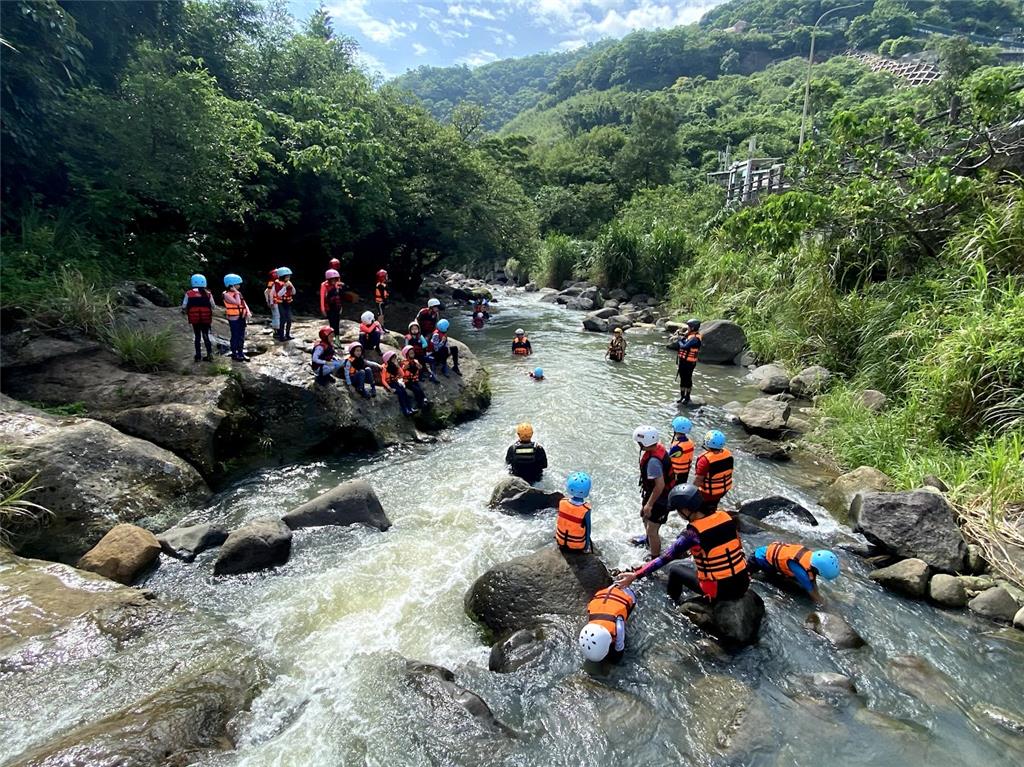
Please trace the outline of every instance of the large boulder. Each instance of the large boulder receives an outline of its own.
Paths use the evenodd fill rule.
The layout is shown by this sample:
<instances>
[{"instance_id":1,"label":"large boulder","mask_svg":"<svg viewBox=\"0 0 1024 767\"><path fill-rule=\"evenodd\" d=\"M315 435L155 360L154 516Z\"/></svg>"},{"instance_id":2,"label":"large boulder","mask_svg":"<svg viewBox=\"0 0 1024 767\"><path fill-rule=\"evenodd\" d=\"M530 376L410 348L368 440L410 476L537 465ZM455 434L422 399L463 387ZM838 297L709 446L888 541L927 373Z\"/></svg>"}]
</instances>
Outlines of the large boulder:
<instances>
[{"instance_id":1,"label":"large boulder","mask_svg":"<svg viewBox=\"0 0 1024 767\"><path fill-rule=\"evenodd\" d=\"M309 527L326 526L343 526L359 524L385 532L391 525L374 490L365 480L356 479L341 483L331 490L291 510L282 517L282 521L292 530Z\"/></svg>"},{"instance_id":2,"label":"large boulder","mask_svg":"<svg viewBox=\"0 0 1024 767\"><path fill-rule=\"evenodd\" d=\"M790 460L790 445L784 444L764 438L758 435L752 435L741 445L745 451L759 458L781 461L786 461ZM742 406L736 411L738 412L742 410Z\"/></svg>"},{"instance_id":3,"label":"large boulder","mask_svg":"<svg viewBox=\"0 0 1024 767\"><path fill-rule=\"evenodd\" d=\"M958 577L952 575L939 573L933 576L928 585L930 599L937 604L947 607L956 608L961 608L967 605L969 597L963 583Z\"/></svg>"},{"instance_id":4,"label":"large boulder","mask_svg":"<svg viewBox=\"0 0 1024 767\"><path fill-rule=\"evenodd\" d=\"M292 532L284 522L275 517L265 517L250 521L230 534L219 551L214 568L215 575L225 575L247 573L281 565L287 562L291 551Z\"/></svg>"},{"instance_id":5,"label":"large boulder","mask_svg":"<svg viewBox=\"0 0 1024 767\"><path fill-rule=\"evenodd\" d=\"M456 703L479 724L492 731L504 735L512 735L513 731L498 720L484 700L477 694L456 683L454 673L443 667L416 661L406 661L406 676L418 691L422 694L438 709L449 710L451 701Z\"/></svg>"},{"instance_id":6,"label":"large boulder","mask_svg":"<svg viewBox=\"0 0 1024 767\"><path fill-rule=\"evenodd\" d=\"M91 549L80 559L76 566L80 569L93 572L128 586L157 561L162 546L152 532L130 524L119 524L113 528Z\"/></svg>"},{"instance_id":7,"label":"large boulder","mask_svg":"<svg viewBox=\"0 0 1024 767\"><path fill-rule=\"evenodd\" d=\"M543 652L545 646L537 631L523 629L516 632L503 641L497 642L492 646L489 657L488 667L490 671L500 673L508 673L516 671L538 659Z\"/></svg>"},{"instance_id":8,"label":"large boulder","mask_svg":"<svg viewBox=\"0 0 1024 767\"><path fill-rule=\"evenodd\" d=\"M565 305L569 309L579 311L591 311L594 307L594 301L583 297L576 297L568 300Z\"/></svg>"},{"instance_id":9,"label":"large boulder","mask_svg":"<svg viewBox=\"0 0 1024 767\"><path fill-rule=\"evenodd\" d=\"M818 521L811 512L798 503L788 498L777 495L773 495L755 499L749 499L741 502L738 507L738 513L761 520L778 515L791 518L797 521L810 526L818 526Z\"/></svg>"},{"instance_id":10,"label":"large boulder","mask_svg":"<svg viewBox=\"0 0 1024 767\"><path fill-rule=\"evenodd\" d=\"M907 558L892 565L875 570L869 574L869 578L889 590L914 599L923 599L927 591L930 569L927 563L920 559L914 558Z\"/></svg>"},{"instance_id":11,"label":"large boulder","mask_svg":"<svg viewBox=\"0 0 1024 767\"><path fill-rule=\"evenodd\" d=\"M761 624L765 614L765 607L762 599L755 591L749 590L738 600L718 600L712 606L703 601L686 602L680 608L683 613L699 627L715 635L727 649L736 649L757 643Z\"/></svg>"},{"instance_id":12,"label":"large boulder","mask_svg":"<svg viewBox=\"0 0 1024 767\"><path fill-rule=\"evenodd\" d=\"M815 365L804 369L791 379L789 383L789 389L797 397L810 398L824 391L831 381L832 375L829 370L819 365Z\"/></svg>"},{"instance_id":13,"label":"large boulder","mask_svg":"<svg viewBox=\"0 0 1024 767\"><path fill-rule=\"evenodd\" d=\"M887 402L887 398L885 394L880 391L872 389L863 389L857 396L862 405L868 410L874 412L880 412L885 409Z\"/></svg>"},{"instance_id":14,"label":"large boulder","mask_svg":"<svg viewBox=\"0 0 1024 767\"><path fill-rule=\"evenodd\" d=\"M1006 623L1012 623L1016 614L1020 607L1006 589L1001 586L997 586L981 593L968 602L968 608L977 614L995 621Z\"/></svg>"},{"instance_id":15,"label":"large boulder","mask_svg":"<svg viewBox=\"0 0 1024 767\"><path fill-rule=\"evenodd\" d=\"M617 315L618 313L615 307L607 307L600 309L593 312L587 316L594 317L603 319L607 319Z\"/></svg>"},{"instance_id":16,"label":"large boulder","mask_svg":"<svg viewBox=\"0 0 1024 767\"><path fill-rule=\"evenodd\" d=\"M493 491L489 502L489 506L504 512L514 514L531 514L543 509L556 509L564 496L561 492L547 491L534 487L519 477L510 476L504 478L498 483Z\"/></svg>"},{"instance_id":17,"label":"large boulder","mask_svg":"<svg viewBox=\"0 0 1024 767\"><path fill-rule=\"evenodd\" d=\"M705 363L722 364L731 364L736 357L747 346L747 340L743 329L736 323L726 320L712 320L701 325L702 344L700 352L700 361Z\"/></svg>"},{"instance_id":18,"label":"large boulder","mask_svg":"<svg viewBox=\"0 0 1024 767\"><path fill-rule=\"evenodd\" d=\"M187 526L176 526L161 533L156 536L163 552L171 557L188 562L193 561L198 554L209 549L220 546L228 538L229 530L217 523L201 523Z\"/></svg>"},{"instance_id":19,"label":"large boulder","mask_svg":"<svg viewBox=\"0 0 1024 767\"><path fill-rule=\"evenodd\" d=\"M115 525L125 521L158 530L167 527L189 505L205 499L210 492L199 473L179 457L151 443L124 434L106 424L83 418L57 419L0 395L0 438L11 449L13 458L7 471L15 482L30 482L35 489L28 499L50 510L39 528L14 529L17 552L73 564Z\"/></svg>"},{"instance_id":20,"label":"large boulder","mask_svg":"<svg viewBox=\"0 0 1024 767\"><path fill-rule=\"evenodd\" d=\"M785 392L789 389L790 373L786 369L775 363L757 367L747 375L745 379L756 386L761 391L767 394L773 394Z\"/></svg>"},{"instance_id":21,"label":"large boulder","mask_svg":"<svg viewBox=\"0 0 1024 767\"><path fill-rule=\"evenodd\" d=\"M858 493L887 490L892 485L892 480L882 472L870 466L862 466L838 477L833 482L825 491L819 501L820 505L827 509L838 522L845 523L849 522L851 506Z\"/></svg>"},{"instance_id":22,"label":"large boulder","mask_svg":"<svg viewBox=\"0 0 1024 767\"><path fill-rule=\"evenodd\" d=\"M808 614L804 624L807 629L823 637L838 649L852 649L864 646L866 642L844 619L837 615L830 613L819 611Z\"/></svg>"},{"instance_id":23,"label":"large boulder","mask_svg":"<svg viewBox=\"0 0 1024 767\"><path fill-rule=\"evenodd\" d=\"M853 529L886 552L904 558L917 557L939 572L955 573L963 569L967 551L967 546L949 506L941 494L922 490L891 493L872 492L859 494L854 500L851 511Z\"/></svg>"},{"instance_id":24,"label":"large boulder","mask_svg":"<svg viewBox=\"0 0 1024 767\"><path fill-rule=\"evenodd\" d=\"M593 315L588 315L582 322L584 329L593 332L606 333L609 329L609 320L604 318Z\"/></svg>"},{"instance_id":25,"label":"large boulder","mask_svg":"<svg viewBox=\"0 0 1024 767\"><path fill-rule=\"evenodd\" d=\"M748 432L767 437L778 437L786 431L791 410L788 403L762 397L753 400L745 405L738 415L741 424Z\"/></svg>"},{"instance_id":26,"label":"large boulder","mask_svg":"<svg viewBox=\"0 0 1024 767\"><path fill-rule=\"evenodd\" d=\"M578 618L585 614L587 604L597 590L610 585L611 577L606 567L596 555L565 553L552 543L538 551L497 565L480 576L465 596L465 607L467 614L487 629L493 637L500 638L517 630L540 627L550 616L567 616Z\"/></svg>"}]
</instances>

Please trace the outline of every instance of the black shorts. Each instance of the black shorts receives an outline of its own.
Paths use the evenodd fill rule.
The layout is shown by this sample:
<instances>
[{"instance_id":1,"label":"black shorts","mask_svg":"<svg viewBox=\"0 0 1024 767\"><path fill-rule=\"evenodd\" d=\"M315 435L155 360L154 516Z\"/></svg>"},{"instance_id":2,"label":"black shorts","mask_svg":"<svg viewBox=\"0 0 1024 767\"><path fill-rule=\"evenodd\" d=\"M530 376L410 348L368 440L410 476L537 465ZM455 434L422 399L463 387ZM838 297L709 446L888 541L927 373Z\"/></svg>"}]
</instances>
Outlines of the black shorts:
<instances>
[{"instance_id":1,"label":"black shorts","mask_svg":"<svg viewBox=\"0 0 1024 767\"><path fill-rule=\"evenodd\" d=\"M661 525L666 523L669 515L669 508L667 504L663 505L657 503L652 510L650 517L648 518L650 522Z\"/></svg>"},{"instance_id":2,"label":"black shorts","mask_svg":"<svg viewBox=\"0 0 1024 767\"><path fill-rule=\"evenodd\" d=\"M678 364L678 368L680 383L680 387L688 389L692 388L693 382L693 373L696 363L680 360Z\"/></svg>"}]
</instances>

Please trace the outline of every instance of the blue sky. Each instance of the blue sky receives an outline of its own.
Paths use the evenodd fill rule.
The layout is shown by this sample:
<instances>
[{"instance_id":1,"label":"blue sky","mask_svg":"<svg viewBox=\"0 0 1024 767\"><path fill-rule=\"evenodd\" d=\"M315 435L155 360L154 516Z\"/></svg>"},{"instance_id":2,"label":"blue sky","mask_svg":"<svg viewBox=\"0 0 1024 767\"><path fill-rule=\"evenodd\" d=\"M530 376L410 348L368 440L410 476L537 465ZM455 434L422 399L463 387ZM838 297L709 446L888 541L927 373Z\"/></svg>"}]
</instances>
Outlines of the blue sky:
<instances>
[{"instance_id":1,"label":"blue sky","mask_svg":"<svg viewBox=\"0 0 1024 767\"><path fill-rule=\"evenodd\" d=\"M464 64L475 66L497 60L545 51L569 50L606 37L620 37L638 28L665 28L693 22L725 0L458 0L452 3L435 0L325 0L338 31L358 40L364 65L387 78L424 64L443 66ZM303 21L318 6L318 0L290 0L289 5L296 18Z\"/></svg>"}]
</instances>

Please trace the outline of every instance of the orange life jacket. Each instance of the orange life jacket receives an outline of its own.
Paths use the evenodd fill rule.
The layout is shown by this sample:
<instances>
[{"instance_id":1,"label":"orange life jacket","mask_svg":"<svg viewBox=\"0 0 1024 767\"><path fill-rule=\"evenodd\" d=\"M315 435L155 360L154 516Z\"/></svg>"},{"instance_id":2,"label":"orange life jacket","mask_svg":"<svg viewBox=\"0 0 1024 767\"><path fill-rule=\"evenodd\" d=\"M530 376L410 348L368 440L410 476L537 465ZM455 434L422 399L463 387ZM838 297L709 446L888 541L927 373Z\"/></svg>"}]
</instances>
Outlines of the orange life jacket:
<instances>
[{"instance_id":1,"label":"orange life jacket","mask_svg":"<svg viewBox=\"0 0 1024 767\"><path fill-rule=\"evenodd\" d=\"M662 506L667 505L667 497L670 489L674 486L673 467L667 451L663 445L659 443L652 450L643 450L640 455L639 463L640 467L640 485L643 503L647 502L654 489L655 481L647 478L647 465L650 460L657 459L662 463L662 474L665 484L663 491L656 504Z\"/></svg>"},{"instance_id":2,"label":"orange life jacket","mask_svg":"<svg viewBox=\"0 0 1024 767\"><path fill-rule=\"evenodd\" d=\"M680 441L674 439L669 450L673 473L673 484L685 483L688 477L691 465L694 448L694 443L684 436Z\"/></svg>"},{"instance_id":3,"label":"orange life jacket","mask_svg":"<svg viewBox=\"0 0 1024 767\"><path fill-rule=\"evenodd\" d=\"M588 622L600 625L607 629L614 640L616 636L617 618L627 621L635 606L635 598L621 588L614 586L610 586L595 593L594 597L588 604Z\"/></svg>"},{"instance_id":4,"label":"orange life jacket","mask_svg":"<svg viewBox=\"0 0 1024 767\"><path fill-rule=\"evenodd\" d=\"M213 316L212 311L213 304L211 294L205 288L192 288L186 294L186 315L190 324L195 325L211 325Z\"/></svg>"},{"instance_id":5,"label":"orange life jacket","mask_svg":"<svg viewBox=\"0 0 1024 767\"><path fill-rule=\"evenodd\" d=\"M521 339L519 337L515 337L512 343L512 348L513 354L522 356L529 355L531 351L528 337L524 335Z\"/></svg>"},{"instance_id":6,"label":"orange life jacket","mask_svg":"<svg viewBox=\"0 0 1024 767\"><path fill-rule=\"evenodd\" d=\"M692 551L699 581L719 581L740 574L746 570L746 560L738 534L737 523L727 512L719 510L710 515L691 522L690 526L697 532L700 543Z\"/></svg>"},{"instance_id":7,"label":"orange life jacket","mask_svg":"<svg viewBox=\"0 0 1024 767\"><path fill-rule=\"evenodd\" d=\"M278 280L275 284L274 293L274 297L275 303L292 303L294 297L295 289L291 282L287 283L282 280ZM283 295L278 294L282 292L282 288L286 288L283 291Z\"/></svg>"},{"instance_id":8,"label":"orange life jacket","mask_svg":"<svg viewBox=\"0 0 1024 767\"><path fill-rule=\"evenodd\" d=\"M318 372L323 367L323 363L326 362L332 361L334 357L334 349L333 345L325 341L320 341L314 346L314 350L319 347L322 351L321 357L322 361L311 360L311 366L313 370Z\"/></svg>"},{"instance_id":9,"label":"orange life jacket","mask_svg":"<svg viewBox=\"0 0 1024 767\"><path fill-rule=\"evenodd\" d=\"M680 361L696 363L698 360L700 346L685 349L680 348L678 351L678 357ZM699 333L691 333L687 335L686 339L695 338L702 341L702 335Z\"/></svg>"},{"instance_id":10,"label":"orange life jacket","mask_svg":"<svg viewBox=\"0 0 1024 767\"><path fill-rule=\"evenodd\" d=\"M410 360L407 359L402 362L402 376L405 381L410 382L419 382L422 366L416 359Z\"/></svg>"},{"instance_id":11,"label":"orange life jacket","mask_svg":"<svg viewBox=\"0 0 1024 767\"><path fill-rule=\"evenodd\" d=\"M222 299L224 304L227 319L232 320L238 319L244 315L247 309L247 306L240 292L241 291L224 291ZM233 298L237 297L237 303L233 303L227 299L229 296Z\"/></svg>"},{"instance_id":12,"label":"orange life jacket","mask_svg":"<svg viewBox=\"0 0 1024 767\"><path fill-rule=\"evenodd\" d=\"M375 302L379 304L385 303L389 296L389 292L387 289L387 283L381 282L377 282L375 288Z\"/></svg>"},{"instance_id":13,"label":"orange life jacket","mask_svg":"<svg viewBox=\"0 0 1024 767\"><path fill-rule=\"evenodd\" d=\"M708 450L702 457L707 460L707 472L701 475L699 489L705 498L719 498L725 495L733 486L733 456L727 448L716 450Z\"/></svg>"},{"instance_id":14,"label":"orange life jacket","mask_svg":"<svg viewBox=\"0 0 1024 767\"><path fill-rule=\"evenodd\" d=\"M587 542L586 528L584 522L585 516L592 508L587 504L577 505L572 503L567 499L563 499L559 504L556 523L555 538L556 542L560 547L572 550L585 550Z\"/></svg>"},{"instance_id":15,"label":"orange life jacket","mask_svg":"<svg viewBox=\"0 0 1024 767\"><path fill-rule=\"evenodd\" d=\"M766 548L765 559L778 571L792 578L794 574L790 566L790 562L794 561L807 572L810 579L814 581L816 574L811 565L812 552L807 548L797 544L787 544L779 542L772 542Z\"/></svg>"},{"instance_id":16,"label":"orange life jacket","mask_svg":"<svg viewBox=\"0 0 1024 767\"><path fill-rule=\"evenodd\" d=\"M386 388L394 388L392 381L397 378L402 378L402 368L400 364L398 364L394 373L391 372L388 365L381 365L381 383Z\"/></svg>"}]
</instances>

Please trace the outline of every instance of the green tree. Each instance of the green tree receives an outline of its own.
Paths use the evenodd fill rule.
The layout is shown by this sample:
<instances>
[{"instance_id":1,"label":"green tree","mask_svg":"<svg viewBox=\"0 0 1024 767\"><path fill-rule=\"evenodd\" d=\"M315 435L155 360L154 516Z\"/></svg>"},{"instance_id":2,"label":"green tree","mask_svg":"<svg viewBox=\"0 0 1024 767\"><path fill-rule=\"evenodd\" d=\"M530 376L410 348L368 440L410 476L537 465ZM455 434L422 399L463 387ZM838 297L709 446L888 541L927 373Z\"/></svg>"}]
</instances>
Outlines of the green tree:
<instances>
[{"instance_id":1,"label":"green tree","mask_svg":"<svg viewBox=\"0 0 1024 767\"><path fill-rule=\"evenodd\" d=\"M652 97L642 102L636 112L625 144L615 161L616 178L623 189L632 190L638 187L662 184L669 180L673 166L681 155L676 137L676 117L670 105L661 99Z\"/></svg>"}]
</instances>

